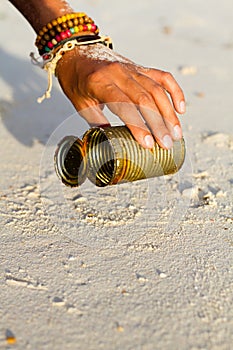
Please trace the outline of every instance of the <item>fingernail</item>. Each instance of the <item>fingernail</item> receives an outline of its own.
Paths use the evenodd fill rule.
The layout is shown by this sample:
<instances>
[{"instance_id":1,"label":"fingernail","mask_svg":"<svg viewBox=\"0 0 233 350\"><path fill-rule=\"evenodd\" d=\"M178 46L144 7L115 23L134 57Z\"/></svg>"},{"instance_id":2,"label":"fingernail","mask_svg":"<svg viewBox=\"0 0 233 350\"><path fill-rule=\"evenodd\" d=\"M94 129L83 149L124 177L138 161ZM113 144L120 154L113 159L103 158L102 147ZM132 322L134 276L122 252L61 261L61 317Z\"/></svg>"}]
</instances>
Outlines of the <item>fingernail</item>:
<instances>
[{"instance_id":1,"label":"fingernail","mask_svg":"<svg viewBox=\"0 0 233 350\"><path fill-rule=\"evenodd\" d=\"M151 135L147 135L144 137L144 141L147 148L153 148L154 146L154 140L152 136Z\"/></svg>"},{"instance_id":2,"label":"fingernail","mask_svg":"<svg viewBox=\"0 0 233 350\"><path fill-rule=\"evenodd\" d=\"M182 131L180 126L178 125L176 125L173 129L173 134L175 139L178 140L182 138Z\"/></svg>"},{"instance_id":3,"label":"fingernail","mask_svg":"<svg viewBox=\"0 0 233 350\"><path fill-rule=\"evenodd\" d=\"M168 149L172 148L173 144L173 142L170 136L168 135L166 135L162 140L163 145Z\"/></svg>"},{"instance_id":4,"label":"fingernail","mask_svg":"<svg viewBox=\"0 0 233 350\"><path fill-rule=\"evenodd\" d=\"M185 113L186 109L186 106L184 101L181 101L180 104L180 111L181 113Z\"/></svg>"}]
</instances>

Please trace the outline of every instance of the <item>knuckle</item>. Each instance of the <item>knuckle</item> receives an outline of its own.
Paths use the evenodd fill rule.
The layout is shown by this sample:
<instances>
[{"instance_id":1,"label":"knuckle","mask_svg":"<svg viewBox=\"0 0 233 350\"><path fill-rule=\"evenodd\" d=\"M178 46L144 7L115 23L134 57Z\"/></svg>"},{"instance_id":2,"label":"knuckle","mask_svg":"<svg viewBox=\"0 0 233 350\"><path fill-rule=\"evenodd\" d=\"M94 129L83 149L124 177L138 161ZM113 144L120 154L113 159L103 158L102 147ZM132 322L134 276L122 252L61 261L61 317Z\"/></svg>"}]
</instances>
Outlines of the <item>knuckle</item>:
<instances>
[{"instance_id":1,"label":"knuckle","mask_svg":"<svg viewBox=\"0 0 233 350\"><path fill-rule=\"evenodd\" d=\"M101 71L96 71L92 72L88 75L86 79L87 87L91 87L94 84L101 82L101 81L103 77L103 75Z\"/></svg>"},{"instance_id":2,"label":"knuckle","mask_svg":"<svg viewBox=\"0 0 233 350\"><path fill-rule=\"evenodd\" d=\"M169 83L173 81L174 81L174 79L173 75L169 72L163 72L163 80L165 83Z\"/></svg>"},{"instance_id":3,"label":"knuckle","mask_svg":"<svg viewBox=\"0 0 233 350\"><path fill-rule=\"evenodd\" d=\"M141 105L147 105L152 103L153 101L152 97L147 93L143 92L139 92L141 93L138 93L137 98L138 104Z\"/></svg>"},{"instance_id":4,"label":"knuckle","mask_svg":"<svg viewBox=\"0 0 233 350\"><path fill-rule=\"evenodd\" d=\"M109 70L114 72L117 71L122 70L122 64L117 61L113 61L113 62L108 63L108 68Z\"/></svg>"}]
</instances>

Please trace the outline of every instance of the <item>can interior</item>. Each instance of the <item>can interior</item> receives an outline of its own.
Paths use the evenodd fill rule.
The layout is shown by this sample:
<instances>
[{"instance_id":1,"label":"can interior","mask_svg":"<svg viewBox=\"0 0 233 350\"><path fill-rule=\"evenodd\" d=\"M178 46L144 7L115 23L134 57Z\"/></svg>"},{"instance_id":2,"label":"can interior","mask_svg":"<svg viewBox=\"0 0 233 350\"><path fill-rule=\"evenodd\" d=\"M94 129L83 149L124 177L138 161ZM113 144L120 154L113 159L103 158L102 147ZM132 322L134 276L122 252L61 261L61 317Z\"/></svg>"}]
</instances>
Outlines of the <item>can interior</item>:
<instances>
[{"instance_id":1,"label":"can interior","mask_svg":"<svg viewBox=\"0 0 233 350\"><path fill-rule=\"evenodd\" d=\"M59 145L55 154L55 168L58 175L64 184L68 186L79 186L85 181L86 177L86 167L84 154L83 145L81 140L74 136L68 136L63 139Z\"/></svg>"}]
</instances>

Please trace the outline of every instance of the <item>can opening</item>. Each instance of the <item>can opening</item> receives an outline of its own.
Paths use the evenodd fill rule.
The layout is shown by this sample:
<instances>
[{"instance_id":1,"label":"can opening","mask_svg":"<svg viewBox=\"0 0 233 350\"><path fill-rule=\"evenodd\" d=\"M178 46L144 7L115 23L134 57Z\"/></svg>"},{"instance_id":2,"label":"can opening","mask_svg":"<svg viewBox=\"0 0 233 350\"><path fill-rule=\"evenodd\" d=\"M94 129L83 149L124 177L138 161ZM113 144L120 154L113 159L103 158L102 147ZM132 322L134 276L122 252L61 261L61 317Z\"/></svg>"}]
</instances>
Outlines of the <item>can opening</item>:
<instances>
[{"instance_id":1,"label":"can opening","mask_svg":"<svg viewBox=\"0 0 233 350\"><path fill-rule=\"evenodd\" d=\"M60 143L56 151L55 156L55 168L58 175L64 184L72 187L81 185L85 181L86 177L86 163L83 144L81 140L74 136L66 136Z\"/></svg>"}]
</instances>

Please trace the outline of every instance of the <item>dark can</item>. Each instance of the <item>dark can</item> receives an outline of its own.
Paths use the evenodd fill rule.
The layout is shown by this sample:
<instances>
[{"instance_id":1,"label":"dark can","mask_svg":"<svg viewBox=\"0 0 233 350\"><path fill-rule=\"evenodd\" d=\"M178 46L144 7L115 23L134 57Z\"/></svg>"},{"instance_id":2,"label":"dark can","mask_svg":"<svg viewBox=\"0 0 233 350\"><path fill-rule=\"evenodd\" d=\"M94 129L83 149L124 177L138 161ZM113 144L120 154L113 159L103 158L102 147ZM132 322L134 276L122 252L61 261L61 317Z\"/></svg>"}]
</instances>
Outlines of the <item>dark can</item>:
<instances>
[{"instance_id":1,"label":"dark can","mask_svg":"<svg viewBox=\"0 0 233 350\"><path fill-rule=\"evenodd\" d=\"M148 178L176 173L181 167L185 158L185 146L184 139L174 142L173 148L166 150L162 148L155 141L153 149L145 149L135 140L129 129L125 126L115 126L111 127L101 128L97 127L89 129L84 135L82 141L72 136L68 136L61 141L55 154L55 166L57 174L66 185L73 186L77 186L84 182L86 177L97 186L102 187L124 182L130 182Z\"/></svg>"}]
</instances>

